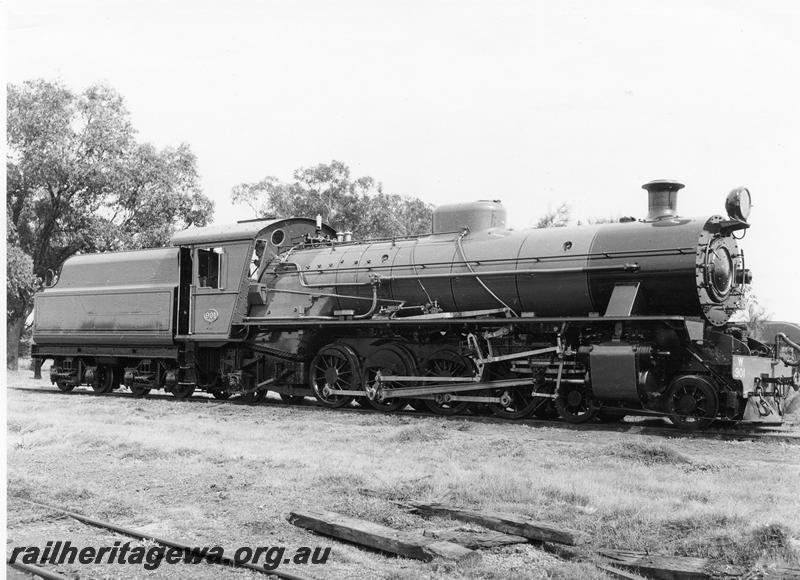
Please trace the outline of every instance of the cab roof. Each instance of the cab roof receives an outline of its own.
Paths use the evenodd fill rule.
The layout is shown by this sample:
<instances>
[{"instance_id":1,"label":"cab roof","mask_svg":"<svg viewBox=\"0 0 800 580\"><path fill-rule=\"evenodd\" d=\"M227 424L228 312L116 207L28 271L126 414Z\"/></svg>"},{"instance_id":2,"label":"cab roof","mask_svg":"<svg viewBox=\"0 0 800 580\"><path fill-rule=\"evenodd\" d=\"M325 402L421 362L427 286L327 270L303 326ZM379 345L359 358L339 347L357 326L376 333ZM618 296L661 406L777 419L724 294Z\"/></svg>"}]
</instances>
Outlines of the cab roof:
<instances>
[{"instance_id":1,"label":"cab roof","mask_svg":"<svg viewBox=\"0 0 800 580\"><path fill-rule=\"evenodd\" d=\"M232 224L213 225L204 227L194 227L177 232L172 237L170 241L171 245L176 246L248 240L253 240L276 224L286 221L285 219L260 219L242 221Z\"/></svg>"}]
</instances>

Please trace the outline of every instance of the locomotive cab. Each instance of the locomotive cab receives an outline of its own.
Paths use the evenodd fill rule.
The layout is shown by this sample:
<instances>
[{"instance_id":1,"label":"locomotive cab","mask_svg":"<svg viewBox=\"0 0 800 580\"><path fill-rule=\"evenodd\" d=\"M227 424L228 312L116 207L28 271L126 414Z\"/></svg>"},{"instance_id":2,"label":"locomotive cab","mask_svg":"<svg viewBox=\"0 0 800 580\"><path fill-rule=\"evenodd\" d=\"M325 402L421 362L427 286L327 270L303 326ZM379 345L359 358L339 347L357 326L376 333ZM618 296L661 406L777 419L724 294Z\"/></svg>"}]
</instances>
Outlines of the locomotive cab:
<instances>
[{"instance_id":1,"label":"locomotive cab","mask_svg":"<svg viewBox=\"0 0 800 580\"><path fill-rule=\"evenodd\" d=\"M177 313L178 318L176 339L189 339L206 343L222 343L235 338L243 321L247 317L249 303L259 303L266 290L257 282L265 267L273 258L308 239L334 235L335 231L324 225L317 227L314 220L303 218L263 219L241 221L232 226L213 226L186 230L176 233L171 240L171 245L181 247L180 282Z\"/></svg>"}]
</instances>

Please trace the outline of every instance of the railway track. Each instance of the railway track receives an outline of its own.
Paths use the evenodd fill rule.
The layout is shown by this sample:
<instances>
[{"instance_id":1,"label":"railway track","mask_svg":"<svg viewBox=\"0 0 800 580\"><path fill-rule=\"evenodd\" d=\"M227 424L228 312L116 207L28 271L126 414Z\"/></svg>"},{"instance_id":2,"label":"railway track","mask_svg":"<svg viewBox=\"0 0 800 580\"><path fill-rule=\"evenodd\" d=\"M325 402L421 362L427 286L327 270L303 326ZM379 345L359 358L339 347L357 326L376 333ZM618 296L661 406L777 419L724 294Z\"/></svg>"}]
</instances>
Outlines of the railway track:
<instances>
[{"instance_id":1,"label":"railway track","mask_svg":"<svg viewBox=\"0 0 800 580\"><path fill-rule=\"evenodd\" d=\"M791 432L785 427L768 427L748 428L741 426L726 428L707 429L702 431L688 432L668 424L658 417L646 418L631 422L571 424L562 421L539 419L512 420L488 416L468 414L452 416L444 416L410 409L387 412L359 407L331 408L315 404L306 399L303 403L296 404L274 399L267 399L277 408L282 406L307 410L311 412L395 415L492 424L508 424L523 425L535 428L555 428L583 432L611 432L658 436L668 438L703 439L734 441L765 441L800 445L800 432ZM10 390L20 391L55 397L74 396L127 399L135 401L148 400L166 401L172 404L184 404L188 403L209 404L216 406L244 406L251 407L255 405L234 398L227 400L218 400L211 397L193 395L185 399L178 399L169 394L150 394L145 397L136 397L130 392L97 393L89 389L83 390L75 390L65 393L46 388L9 387Z\"/></svg>"},{"instance_id":2,"label":"railway track","mask_svg":"<svg viewBox=\"0 0 800 580\"><path fill-rule=\"evenodd\" d=\"M198 552L197 548L188 543L173 539L156 536L151 533L138 530L94 518L56 506L46 504L22 498L16 500L60 516L65 516L92 527L100 529L118 536L128 537L141 542L151 542L165 548L170 548L180 551L181 555L192 560L194 564L202 562L229 568L240 568L254 571L268 576L285 580L308 580L308 578L281 570L270 569L247 562L238 561L228 556L213 556ZM51 569L8 560L7 567L47 580L77 580L77 577L62 574Z\"/></svg>"}]
</instances>

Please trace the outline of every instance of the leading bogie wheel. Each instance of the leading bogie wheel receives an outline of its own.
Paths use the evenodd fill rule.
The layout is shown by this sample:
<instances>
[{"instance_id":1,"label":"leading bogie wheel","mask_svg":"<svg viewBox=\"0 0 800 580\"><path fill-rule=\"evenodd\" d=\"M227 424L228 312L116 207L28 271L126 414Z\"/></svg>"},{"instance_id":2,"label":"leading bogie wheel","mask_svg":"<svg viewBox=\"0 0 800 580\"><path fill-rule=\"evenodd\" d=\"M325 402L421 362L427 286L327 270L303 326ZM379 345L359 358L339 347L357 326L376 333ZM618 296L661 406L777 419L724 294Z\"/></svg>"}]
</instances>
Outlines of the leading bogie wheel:
<instances>
[{"instance_id":1,"label":"leading bogie wheel","mask_svg":"<svg viewBox=\"0 0 800 580\"><path fill-rule=\"evenodd\" d=\"M599 406L592 396L591 389L587 384L580 384L568 383L562 385L555 400L555 406L558 411L560 418L569 423L578 424L589 422L597 416L599 410Z\"/></svg>"},{"instance_id":2,"label":"leading bogie wheel","mask_svg":"<svg viewBox=\"0 0 800 580\"><path fill-rule=\"evenodd\" d=\"M693 431L704 429L711 425L718 413L718 399L715 389L707 378L697 375L685 375L673 379L666 393L666 410L672 423L684 430Z\"/></svg>"},{"instance_id":3,"label":"leading bogie wheel","mask_svg":"<svg viewBox=\"0 0 800 580\"><path fill-rule=\"evenodd\" d=\"M393 375L402 376L414 375L416 366L412 355L401 345L389 344L379 348L367 356L364 362L364 377L365 387L375 381L378 371L384 376L389 376ZM399 410L407 406L409 400L401 398L393 398L380 401L366 398L365 402L369 407L387 412ZM413 386L411 382L384 382L383 385L388 388L401 388Z\"/></svg>"},{"instance_id":4,"label":"leading bogie wheel","mask_svg":"<svg viewBox=\"0 0 800 580\"><path fill-rule=\"evenodd\" d=\"M356 353L346 344L334 343L322 347L312 361L309 370L309 384L315 396L322 405L333 408L344 407L352 401L352 395L335 395L336 391L360 389L361 368Z\"/></svg>"}]
</instances>

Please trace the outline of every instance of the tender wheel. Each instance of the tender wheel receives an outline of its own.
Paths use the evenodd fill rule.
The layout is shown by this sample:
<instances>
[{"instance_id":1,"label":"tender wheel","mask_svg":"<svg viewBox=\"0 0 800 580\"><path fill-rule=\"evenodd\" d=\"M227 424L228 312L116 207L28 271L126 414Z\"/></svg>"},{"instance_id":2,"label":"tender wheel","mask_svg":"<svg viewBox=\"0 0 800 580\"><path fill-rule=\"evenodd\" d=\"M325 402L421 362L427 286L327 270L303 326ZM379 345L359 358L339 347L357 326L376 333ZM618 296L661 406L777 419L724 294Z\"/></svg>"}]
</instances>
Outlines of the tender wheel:
<instances>
[{"instance_id":1,"label":"tender wheel","mask_svg":"<svg viewBox=\"0 0 800 580\"><path fill-rule=\"evenodd\" d=\"M432 353L424 362L422 366L425 375L436 377L453 377L464 376L466 380L471 374L469 361L451 348L443 348ZM425 399L424 403L428 410L438 415L449 416L465 413L471 404L463 401L439 402L433 399Z\"/></svg>"},{"instance_id":2,"label":"tender wheel","mask_svg":"<svg viewBox=\"0 0 800 580\"><path fill-rule=\"evenodd\" d=\"M413 375L415 371L415 365L412 356L402 347L398 345L387 345L380 348L368 356L364 363L364 381L369 384L373 382L378 371L383 375ZM387 412L394 411L404 408L408 403L407 399L392 398L381 402L367 399L366 402L370 407ZM401 383L383 383L390 388L399 388L412 386L412 383L405 382Z\"/></svg>"},{"instance_id":3,"label":"tender wheel","mask_svg":"<svg viewBox=\"0 0 800 580\"><path fill-rule=\"evenodd\" d=\"M258 391L250 393L245 394L241 396L241 400L247 404L258 404L264 401L268 394L268 390L264 389Z\"/></svg>"},{"instance_id":4,"label":"tender wheel","mask_svg":"<svg viewBox=\"0 0 800 580\"><path fill-rule=\"evenodd\" d=\"M306 397L300 395L296 395L280 394L281 399L285 402L289 404L297 405L302 404Z\"/></svg>"},{"instance_id":5,"label":"tender wheel","mask_svg":"<svg viewBox=\"0 0 800 580\"><path fill-rule=\"evenodd\" d=\"M180 384L173 387L172 393L176 398L183 399L188 399L194 393L195 389L195 384Z\"/></svg>"},{"instance_id":6,"label":"tender wheel","mask_svg":"<svg viewBox=\"0 0 800 580\"><path fill-rule=\"evenodd\" d=\"M309 384L319 402L328 407L336 408L345 406L352 401L352 396L343 396L334 394L338 390L356 390L360 388L360 366L354 351L347 345L334 343L323 347L312 360L309 371Z\"/></svg>"},{"instance_id":7,"label":"tender wheel","mask_svg":"<svg viewBox=\"0 0 800 580\"><path fill-rule=\"evenodd\" d=\"M92 389L97 393L103 393L101 394L109 393L115 389L115 375L113 367L106 365L99 365L97 368L97 379L92 385ZM119 386L118 381L116 386Z\"/></svg>"},{"instance_id":8,"label":"tender wheel","mask_svg":"<svg viewBox=\"0 0 800 580\"><path fill-rule=\"evenodd\" d=\"M694 431L707 428L714 420L718 412L718 399L713 385L704 377L695 375L689 375L674 378L666 392L666 409L672 422L680 428L689 431Z\"/></svg>"},{"instance_id":9,"label":"tender wheel","mask_svg":"<svg viewBox=\"0 0 800 580\"><path fill-rule=\"evenodd\" d=\"M135 397L140 398L146 396L152 390L148 387L136 385L129 388Z\"/></svg>"},{"instance_id":10,"label":"tender wheel","mask_svg":"<svg viewBox=\"0 0 800 580\"><path fill-rule=\"evenodd\" d=\"M60 381L55 384L60 392L68 392L72 391L75 387L75 385L70 383L68 383L65 381Z\"/></svg>"},{"instance_id":11,"label":"tender wheel","mask_svg":"<svg viewBox=\"0 0 800 580\"><path fill-rule=\"evenodd\" d=\"M594 419L597 415L599 407L594 399L588 386L575 384L562 385L555 401L555 405L558 411L560 418L570 423L576 424L585 423Z\"/></svg>"},{"instance_id":12,"label":"tender wheel","mask_svg":"<svg viewBox=\"0 0 800 580\"><path fill-rule=\"evenodd\" d=\"M124 376L124 368L117 366L112 367L113 371L112 386L112 391L120 388L122 384Z\"/></svg>"}]
</instances>

